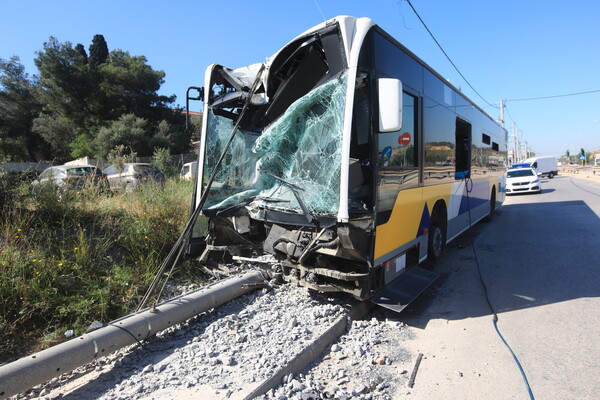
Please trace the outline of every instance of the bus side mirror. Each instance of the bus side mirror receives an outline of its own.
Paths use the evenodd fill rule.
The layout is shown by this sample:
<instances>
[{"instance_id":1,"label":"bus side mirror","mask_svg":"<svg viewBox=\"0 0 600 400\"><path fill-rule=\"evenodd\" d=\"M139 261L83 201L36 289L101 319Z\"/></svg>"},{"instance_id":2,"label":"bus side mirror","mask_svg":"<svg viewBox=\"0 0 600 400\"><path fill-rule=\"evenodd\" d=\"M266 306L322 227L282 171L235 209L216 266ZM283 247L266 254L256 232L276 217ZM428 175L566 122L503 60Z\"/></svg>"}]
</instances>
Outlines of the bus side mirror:
<instances>
[{"instance_id":1,"label":"bus side mirror","mask_svg":"<svg viewBox=\"0 0 600 400\"><path fill-rule=\"evenodd\" d=\"M377 80L378 89L379 111L379 132L392 132L400 130L402 126L402 83L400 80L391 78L381 78Z\"/></svg>"}]
</instances>

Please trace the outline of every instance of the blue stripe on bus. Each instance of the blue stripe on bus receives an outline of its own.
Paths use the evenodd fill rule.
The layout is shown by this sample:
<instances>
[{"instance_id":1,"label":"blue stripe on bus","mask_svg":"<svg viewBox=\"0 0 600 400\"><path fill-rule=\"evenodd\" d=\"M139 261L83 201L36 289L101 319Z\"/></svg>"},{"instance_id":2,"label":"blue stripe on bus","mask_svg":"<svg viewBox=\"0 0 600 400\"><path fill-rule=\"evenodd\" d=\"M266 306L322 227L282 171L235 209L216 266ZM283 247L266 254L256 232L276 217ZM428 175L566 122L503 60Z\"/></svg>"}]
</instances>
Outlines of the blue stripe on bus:
<instances>
[{"instance_id":1,"label":"blue stripe on bus","mask_svg":"<svg viewBox=\"0 0 600 400\"><path fill-rule=\"evenodd\" d=\"M468 182L472 182L472 187L468 195L466 188L469 184L465 185L462 196L458 214L460 215L469 211L469 205L471 210L479 206L488 202L489 195L490 191L488 179L479 179Z\"/></svg>"},{"instance_id":2,"label":"blue stripe on bus","mask_svg":"<svg viewBox=\"0 0 600 400\"><path fill-rule=\"evenodd\" d=\"M423 233L425 229L429 229L430 219L430 215L426 201L425 203L421 219L418 230L416 234L416 237L418 237L423 234Z\"/></svg>"}]
</instances>

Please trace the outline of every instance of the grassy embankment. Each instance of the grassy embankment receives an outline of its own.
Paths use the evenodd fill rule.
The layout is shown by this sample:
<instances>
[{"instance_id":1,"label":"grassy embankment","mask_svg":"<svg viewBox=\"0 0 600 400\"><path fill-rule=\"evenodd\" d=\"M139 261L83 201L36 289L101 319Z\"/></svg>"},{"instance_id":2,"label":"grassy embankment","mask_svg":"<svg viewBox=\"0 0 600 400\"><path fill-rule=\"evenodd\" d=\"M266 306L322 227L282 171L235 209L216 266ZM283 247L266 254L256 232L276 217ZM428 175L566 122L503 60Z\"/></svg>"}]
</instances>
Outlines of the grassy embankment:
<instances>
[{"instance_id":1,"label":"grassy embankment","mask_svg":"<svg viewBox=\"0 0 600 400\"><path fill-rule=\"evenodd\" d=\"M56 190L42 190L34 196L29 195L30 187L29 182L16 182L11 176L0 176L0 363L52 345L65 340L65 332L72 329L75 335L84 334L91 322L98 321L105 323L127 314L135 309L162 262L186 224L188 216L192 186L191 182L170 180L164 185L148 185L132 193L110 195L88 190L58 196ZM173 275L178 279L197 282L201 277L189 261L180 265Z\"/></svg>"}]
</instances>

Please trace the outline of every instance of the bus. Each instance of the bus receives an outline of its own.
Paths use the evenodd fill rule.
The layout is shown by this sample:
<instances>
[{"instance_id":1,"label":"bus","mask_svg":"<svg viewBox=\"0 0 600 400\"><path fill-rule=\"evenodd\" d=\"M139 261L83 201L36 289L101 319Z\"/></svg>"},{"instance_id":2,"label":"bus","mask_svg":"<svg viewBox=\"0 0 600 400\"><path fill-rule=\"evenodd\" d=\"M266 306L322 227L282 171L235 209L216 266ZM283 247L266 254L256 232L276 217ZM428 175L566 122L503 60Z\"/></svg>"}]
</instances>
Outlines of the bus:
<instances>
[{"instance_id":1,"label":"bus","mask_svg":"<svg viewBox=\"0 0 600 400\"><path fill-rule=\"evenodd\" d=\"M344 292L362 300L368 299L399 312L437 277L433 272L418 266L428 259L439 259L447 243L482 219L489 218L504 199L508 133L478 106L370 19L339 16L317 26L296 37L265 62L234 69L213 63L206 70L204 87L199 89L204 106L197 175L192 207L196 215L204 215L205 230L198 221L188 240L188 252L210 267L231 259L257 260L266 255L274 259L283 279L322 292Z\"/></svg>"}]
</instances>

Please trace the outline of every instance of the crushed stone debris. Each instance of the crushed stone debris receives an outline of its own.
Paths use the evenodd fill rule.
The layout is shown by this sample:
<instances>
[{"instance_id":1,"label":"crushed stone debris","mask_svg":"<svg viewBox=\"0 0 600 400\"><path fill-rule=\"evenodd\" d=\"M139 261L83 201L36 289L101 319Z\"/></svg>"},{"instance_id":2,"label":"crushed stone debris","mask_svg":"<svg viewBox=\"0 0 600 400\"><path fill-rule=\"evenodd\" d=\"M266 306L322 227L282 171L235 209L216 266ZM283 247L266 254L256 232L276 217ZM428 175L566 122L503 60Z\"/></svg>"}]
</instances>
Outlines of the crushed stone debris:
<instances>
[{"instance_id":1,"label":"crushed stone debris","mask_svg":"<svg viewBox=\"0 0 600 400\"><path fill-rule=\"evenodd\" d=\"M210 399L238 399L244 387L261 383L289 361L351 308L352 302L346 297L321 295L302 287L286 284L251 292L220 307L177 326L164 330L140 346L132 346L55 379L28 392L36 398L43 389L57 393L70 381L91 371L96 371L97 376L91 381L67 393L60 392L62 399L93 398L99 400L138 399L172 399L173 392L184 389L211 394ZM402 390L408 380L407 370L401 367L413 358L400 343L412 339L413 332L402 322L381 318L371 318L367 320L351 321L346 332L320 357L299 374L284 376L279 386L258 398L263 399L362 399L367 400L390 399L398 389ZM171 288L168 292L178 294L195 288L188 285L184 288Z\"/></svg>"}]
</instances>

